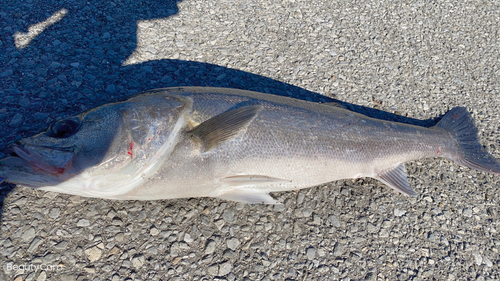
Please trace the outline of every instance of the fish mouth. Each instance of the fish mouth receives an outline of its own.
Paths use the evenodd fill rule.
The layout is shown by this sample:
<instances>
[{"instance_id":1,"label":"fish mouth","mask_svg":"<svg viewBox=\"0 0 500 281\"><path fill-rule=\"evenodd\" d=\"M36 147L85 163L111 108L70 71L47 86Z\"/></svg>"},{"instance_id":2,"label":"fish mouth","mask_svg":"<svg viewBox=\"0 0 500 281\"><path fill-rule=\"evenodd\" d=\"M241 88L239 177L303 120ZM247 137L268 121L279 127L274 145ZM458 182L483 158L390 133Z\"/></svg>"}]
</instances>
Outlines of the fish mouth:
<instances>
[{"instance_id":1,"label":"fish mouth","mask_svg":"<svg viewBox=\"0 0 500 281\"><path fill-rule=\"evenodd\" d=\"M53 174L63 174L70 163L74 155L74 151L73 147L55 147L41 146L13 144L8 147L7 151L6 151L9 157L21 159L25 161L27 166L35 171L41 171Z\"/></svg>"}]
</instances>

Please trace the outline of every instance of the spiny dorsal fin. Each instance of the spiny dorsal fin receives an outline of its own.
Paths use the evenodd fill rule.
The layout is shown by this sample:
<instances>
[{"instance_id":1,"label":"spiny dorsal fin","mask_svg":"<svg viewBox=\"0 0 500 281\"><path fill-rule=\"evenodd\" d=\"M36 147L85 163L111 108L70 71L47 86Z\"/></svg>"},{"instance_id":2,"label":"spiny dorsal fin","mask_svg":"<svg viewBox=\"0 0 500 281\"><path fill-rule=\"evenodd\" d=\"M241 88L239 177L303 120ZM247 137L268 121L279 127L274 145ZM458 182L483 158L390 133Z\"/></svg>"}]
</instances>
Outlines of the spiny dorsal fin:
<instances>
[{"instance_id":1,"label":"spiny dorsal fin","mask_svg":"<svg viewBox=\"0 0 500 281\"><path fill-rule=\"evenodd\" d=\"M415 197L416 193L410 186L407 179L407 175L406 170L404 164L399 164L396 168L383 172L379 174L375 178L379 180L388 186L399 192L408 196Z\"/></svg>"},{"instance_id":2,"label":"spiny dorsal fin","mask_svg":"<svg viewBox=\"0 0 500 281\"><path fill-rule=\"evenodd\" d=\"M188 135L192 139L200 141L203 147L204 151L209 151L219 144L234 137L246 127L256 116L263 106L258 105L252 105L250 106L245 106L225 112L205 121L189 132Z\"/></svg>"}]
</instances>

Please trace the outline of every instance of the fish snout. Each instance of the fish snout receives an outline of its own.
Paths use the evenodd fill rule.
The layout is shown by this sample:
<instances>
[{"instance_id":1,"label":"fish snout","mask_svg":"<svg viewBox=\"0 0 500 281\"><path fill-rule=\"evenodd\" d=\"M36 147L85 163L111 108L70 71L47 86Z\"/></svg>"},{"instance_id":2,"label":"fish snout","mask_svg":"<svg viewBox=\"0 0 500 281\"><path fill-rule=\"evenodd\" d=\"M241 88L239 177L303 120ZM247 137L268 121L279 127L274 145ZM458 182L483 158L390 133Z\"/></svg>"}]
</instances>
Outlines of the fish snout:
<instances>
[{"instance_id":1,"label":"fish snout","mask_svg":"<svg viewBox=\"0 0 500 281\"><path fill-rule=\"evenodd\" d=\"M19 158L27 162L33 168L45 171L49 173L58 174L62 173L68 165L74 155L72 147L64 148L50 147L40 146L36 146L25 144L19 141L18 141L8 146L6 150L7 154L13 157Z\"/></svg>"}]
</instances>

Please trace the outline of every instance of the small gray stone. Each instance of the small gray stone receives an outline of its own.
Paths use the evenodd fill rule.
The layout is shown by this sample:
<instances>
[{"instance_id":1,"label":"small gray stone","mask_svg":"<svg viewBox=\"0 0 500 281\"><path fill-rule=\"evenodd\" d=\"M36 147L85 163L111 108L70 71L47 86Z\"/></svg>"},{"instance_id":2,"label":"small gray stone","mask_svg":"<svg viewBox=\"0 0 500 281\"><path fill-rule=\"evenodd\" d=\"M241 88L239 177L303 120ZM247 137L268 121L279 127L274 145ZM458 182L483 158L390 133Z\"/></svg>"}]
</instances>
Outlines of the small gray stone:
<instances>
[{"instance_id":1,"label":"small gray stone","mask_svg":"<svg viewBox=\"0 0 500 281\"><path fill-rule=\"evenodd\" d=\"M50 68L51 67L55 69L60 67L62 65L59 63L54 61L50 64Z\"/></svg>"},{"instance_id":2,"label":"small gray stone","mask_svg":"<svg viewBox=\"0 0 500 281\"><path fill-rule=\"evenodd\" d=\"M311 208L304 208L306 209L302 210L302 213L303 217L307 217L311 216L311 215L313 211Z\"/></svg>"},{"instance_id":3,"label":"small gray stone","mask_svg":"<svg viewBox=\"0 0 500 281\"><path fill-rule=\"evenodd\" d=\"M30 99L26 98L22 99L21 99L18 104L19 106L27 108L30 106Z\"/></svg>"},{"instance_id":4,"label":"small gray stone","mask_svg":"<svg viewBox=\"0 0 500 281\"><path fill-rule=\"evenodd\" d=\"M229 208L225 209L222 215L222 218L227 222L231 223L235 221L236 219L236 211L232 208Z\"/></svg>"},{"instance_id":5,"label":"small gray stone","mask_svg":"<svg viewBox=\"0 0 500 281\"><path fill-rule=\"evenodd\" d=\"M9 126L13 127L17 127L18 126L22 123L23 119L23 115L22 115L18 113L11 119L11 120L9 124Z\"/></svg>"},{"instance_id":6,"label":"small gray stone","mask_svg":"<svg viewBox=\"0 0 500 281\"><path fill-rule=\"evenodd\" d=\"M367 273L366 277L365 275L365 280L368 281L376 281L377 279L377 275L371 272L369 273Z\"/></svg>"},{"instance_id":7,"label":"small gray stone","mask_svg":"<svg viewBox=\"0 0 500 281\"><path fill-rule=\"evenodd\" d=\"M96 261L97 260L101 257L103 251L96 246L95 246L86 250L85 249L85 254L86 254L88 259L92 262Z\"/></svg>"},{"instance_id":8,"label":"small gray stone","mask_svg":"<svg viewBox=\"0 0 500 281\"><path fill-rule=\"evenodd\" d=\"M32 273L29 273L25 280L26 281L31 281L35 279L35 272L30 272Z\"/></svg>"},{"instance_id":9,"label":"small gray stone","mask_svg":"<svg viewBox=\"0 0 500 281\"><path fill-rule=\"evenodd\" d=\"M176 242L172 244L170 248L170 255L176 257L174 256L178 256L181 252L181 249L178 242Z\"/></svg>"},{"instance_id":10,"label":"small gray stone","mask_svg":"<svg viewBox=\"0 0 500 281\"><path fill-rule=\"evenodd\" d=\"M166 75L162 77L160 81L163 83L171 83L173 80L170 76Z\"/></svg>"},{"instance_id":11,"label":"small gray stone","mask_svg":"<svg viewBox=\"0 0 500 281\"><path fill-rule=\"evenodd\" d=\"M123 225L123 221L118 217L114 217L112 220L112 225L119 225L117 226Z\"/></svg>"},{"instance_id":12,"label":"small gray stone","mask_svg":"<svg viewBox=\"0 0 500 281\"><path fill-rule=\"evenodd\" d=\"M85 219L80 219L77 224L77 226L81 227L85 227L90 225L90 224L89 220Z\"/></svg>"},{"instance_id":13,"label":"small gray stone","mask_svg":"<svg viewBox=\"0 0 500 281\"><path fill-rule=\"evenodd\" d=\"M5 77L9 76L13 74L13 70L12 69L8 69L6 70L1 73L0 72L0 77Z\"/></svg>"},{"instance_id":14,"label":"small gray stone","mask_svg":"<svg viewBox=\"0 0 500 281\"><path fill-rule=\"evenodd\" d=\"M274 211L281 212L285 210L285 205L280 203L281 204L275 204L274 207Z\"/></svg>"},{"instance_id":15,"label":"small gray stone","mask_svg":"<svg viewBox=\"0 0 500 281\"><path fill-rule=\"evenodd\" d=\"M39 246L43 241L42 237L36 236L31 242L29 247L27 251L30 253L32 253L36 251Z\"/></svg>"},{"instance_id":16,"label":"small gray stone","mask_svg":"<svg viewBox=\"0 0 500 281\"><path fill-rule=\"evenodd\" d=\"M36 112L33 117L34 117L35 120L41 121L46 120L49 116L49 114L48 113L44 113Z\"/></svg>"},{"instance_id":17,"label":"small gray stone","mask_svg":"<svg viewBox=\"0 0 500 281\"><path fill-rule=\"evenodd\" d=\"M466 208L463 210L463 215L467 217L472 217L473 213L472 214L472 209Z\"/></svg>"},{"instance_id":18,"label":"small gray stone","mask_svg":"<svg viewBox=\"0 0 500 281\"><path fill-rule=\"evenodd\" d=\"M59 242L59 243L55 245L55 249L59 250L63 250L67 248L68 244L68 242L64 241L63 241Z\"/></svg>"},{"instance_id":19,"label":"small gray stone","mask_svg":"<svg viewBox=\"0 0 500 281\"><path fill-rule=\"evenodd\" d=\"M190 234L186 233L184 236L184 241L188 243L190 243L194 241Z\"/></svg>"},{"instance_id":20,"label":"small gray stone","mask_svg":"<svg viewBox=\"0 0 500 281\"><path fill-rule=\"evenodd\" d=\"M106 87L106 92L110 93L114 93L116 89L115 85L111 84Z\"/></svg>"},{"instance_id":21,"label":"small gray stone","mask_svg":"<svg viewBox=\"0 0 500 281\"><path fill-rule=\"evenodd\" d=\"M229 249L234 250L240 245L240 241L236 238L232 238L227 241L227 245Z\"/></svg>"},{"instance_id":22,"label":"small gray stone","mask_svg":"<svg viewBox=\"0 0 500 281\"><path fill-rule=\"evenodd\" d=\"M123 242L124 238L124 233L119 233L115 235L115 240L118 242Z\"/></svg>"},{"instance_id":23,"label":"small gray stone","mask_svg":"<svg viewBox=\"0 0 500 281\"><path fill-rule=\"evenodd\" d=\"M156 255L158 252L157 248L153 246L148 248L147 247L146 251L151 254L154 255Z\"/></svg>"},{"instance_id":24,"label":"small gray stone","mask_svg":"<svg viewBox=\"0 0 500 281\"><path fill-rule=\"evenodd\" d=\"M474 258L474 260L477 265L481 265L481 264L483 260L483 258L482 257L478 251L474 250L473 252L472 250L472 254Z\"/></svg>"},{"instance_id":25,"label":"small gray stone","mask_svg":"<svg viewBox=\"0 0 500 281\"><path fill-rule=\"evenodd\" d=\"M219 265L219 271L218 275L220 276L224 276L230 273L232 269L232 264L229 262L225 262Z\"/></svg>"},{"instance_id":26,"label":"small gray stone","mask_svg":"<svg viewBox=\"0 0 500 281\"><path fill-rule=\"evenodd\" d=\"M138 218L138 220L141 221L146 219L147 215L145 211L143 210L139 213Z\"/></svg>"},{"instance_id":27,"label":"small gray stone","mask_svg":"<svg viewBox=\"0 0 500 281\"><path fill-rule=\"evenodd\" d=\"M50 253L46 255L45 255L42 260L44 264L50 264L54 262L58 257L57 255Z\"/></svg>"},{"instance_id":28,"label":"small gray stone","mask_svg":"<svg viewBox=\"0 0 500 281\"><path fill-rule=\"evenodd\" d=\"M144 264L145 260L144 254L143 256L142 254L140 255L134 256L131 261L133 267L137 269L139 269Z\"/></svg>"},{"instance_id":29,"label":"small gray stone","mask_svg":"<svg viewBox=\"0 0 500 281\"><path fill-rule=\"evenodd\" d=\"M329 215L328 219L331 224L338 228L340 227L340 223L336 216L334 215Z\"/></svg>"},{"instance_id":30,"label":"small gray stone","mask_svg":"<svg viewBox=\"0 0 500 281\"><path fill-rule=\"evenodd\" d=\"M213 276L217 276L219 273L219 266L218 264L214 264L214 265L209 266L207 270L209 274Z\"/></svg>"},{"instance_id":31,"label":"small gray stone","mask_svg":"<svg viewBox=\"0 0 500 281\"><path fill-rule=\"evenodd\" d=\"M211 240L209 240L206 245L205 250L205 254L211 254L215 251L216 245L215 241Z\"/></svg>"},{"instance_id":32,"label":"small gray stone","mask_svg":"<svg viewBox=\"0 0 500 281\"><path fill-rule=\"evenodd\" d=\"M483 257L483 261L486 266L488 267L492 267L493 265L493 264L489 258L485 257Z\"/></svg>"},{"instance_id":33,"label":"small gray stone","mask_svg":"<svg viewBox=\"0 0 500 281\"><path fill-rule=\"evenodd\" d=\"M36 232L34 227L30 227L22 234L21 239L25 241L31 241L35 236Z\"/></svg>"},{"instance_id":34,"label":"small gray stone","mask_svg":"<svg viewBox=\"0 0 500 281\"><path fill-rule=\"evenodd\" d=\"M436 241L436 237L433 233L429 233L428 238L430 241L435 242Z\"/></svg>"},{"instance_id":35,"label":"small gray stone","mask_svg":"<svg viewBox=\"0 0 500 281\"><path fill-rule=\"evenodd\" d=\"M14 202L11 204L13 205L22 207L25 203L26 205L27 199L27 198L23 196L24 197L22 197L18 199Z\"/></svg>"},{"instance_id":36,"label":"small gray stone","mask_svg":"<svg viewBox=\"0 0 500 281\"><path fill-rule=\"evenodd\" d=\"M389 231L386 229L382 229L379 233L379 237L384 238L390 237L389 236Z\"/></svg>"},{"instance_id":37,"label":"small gray stone","mask_svg":"<svg viewBox=\"0 0 500 281\"><path fill-rule=\"evenodd\" d=\"M155 236L159 234L161 232L156 228L154 227L150 229L150 234L151 236Z\"/></svg>"},{"instance_id":38,"label":"small gray stone","mask_svg":"<svg viewBox=\"0 0 500 281\"><path fill-rule=\"evenodd\" d=\"M337 243L334 248L334 253L333 251L334 256L340 256L344 253L346 246L345 244Z\"/></svg>"},{"instance_id":39,"label":"small gray stone","mask_svg":"<svg viewBox=\"0 0 500 281\"><path fill-rule=\"evenodd\" d=\"M64 274L66 275L61 275L59 280L62 281L76 281L77 279L77 275L71 274Z\"/></svg>"},{"instance_id":40,"label":"small gray stone","mask_svg":"<svg viewBox=\"0 0 500 281\"><path fill-rule=\"evenodd\" d=\"M58 208L52 208L51 211L50 211L48 216L53 219L57 219L59 216L61 212L62 211Z\"/></svg>"},{"instance_id":41,"label":"small gray stone","mask_svg":"<svg viewBox=\"0 0 500 281\"><path fill-rule=\"evenodd\" d=\"M376 233L378 230L378 228L374 225L370 223L368 223L367 226L367 231L370 233Z\"/></svg>"},{"instance_id":42,"label":"small gray stone","mask_svg":"<svg viewBox=\"0 0 500 281\"><path fill-rule=\"evenodd\" d=\"M316 254L316 249L313 247L309 247L308 249L307 247L306 253L307 257L309 260L313 260Z\"/></svg>"},{"instance_id":43,"label":"small gray stone","mask_svg":"<svg viewBox=\"0 0 500 281\"><path fill-rule=\"evenodd\" d=\"M1 247L0 250L0 255L6 256L10 256L14 250L16 248L12 247Z\"/></svg>"},{"instance_id":44,"label":"small gray stone","mask_svg":"<svg viewBox=\"0 0 500 281\"><path fill-rule=\"evenodd\" d=\"M400 217L404 215L405 213L406 215L406 211L404 210L402 210L397 208L394 208L394 215L398 217Z\"/></svg>"},{"instance_id":45,"label":"small gray stone","mask_svg":"<svg viewBox=\"0 0 500 281\"><path fill-rule=\"evenodd\" d=\"M39 275L37 279L35 280L38 281L45 281L47 279L47 275L45 271L42 271Z\"/></svg>"},{"instance_id":46,"label":"small gray stone","mask_svg":"<svg viewBox=\"0 0 500 281\"><path fill-rule=\"evenodd\" d=\"M218 220L214 222L218 230L221 230L222 228L225 224L225 223L224 219L219 219L221 220Z\"/></svg>"}]
</instances>

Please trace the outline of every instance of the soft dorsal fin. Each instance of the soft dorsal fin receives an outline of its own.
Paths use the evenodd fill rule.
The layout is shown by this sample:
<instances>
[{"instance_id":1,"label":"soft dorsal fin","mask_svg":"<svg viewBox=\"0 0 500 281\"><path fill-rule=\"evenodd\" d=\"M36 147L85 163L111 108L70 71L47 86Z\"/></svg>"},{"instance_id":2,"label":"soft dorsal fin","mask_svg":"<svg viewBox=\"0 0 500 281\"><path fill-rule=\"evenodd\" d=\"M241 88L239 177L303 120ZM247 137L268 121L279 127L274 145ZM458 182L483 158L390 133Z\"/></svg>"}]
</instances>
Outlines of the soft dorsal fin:
<instances>
[{"instance_id":1,"label":"soft dorsal fin","mask_svg":"<svg viewBox=\"0 0 500 281\"><path fill-rule=\"evenodd\" d=\"M203 147L204 151L209 151L219 144L236 136L240 132L246 128L249 123L253 120L262 108L260 105L250 105L241 107L225 112L205 121L189 132L188 133L189 137L200 142Z\"/></svg>"},{"instance_id":2,"label":"soft dorsal fin","mask_svg":"<svg viewBox=\"0 0 500 281\"><path fill-rule=\"evenodd\" d=\"M408 196L415 197L417 194L410 186L407 179L407 175L406 170L404 164L399 164L396 168L388 170L378 174L375 178L379 180L388 186L399 192Z\"/></svg>"}]
</instances>

